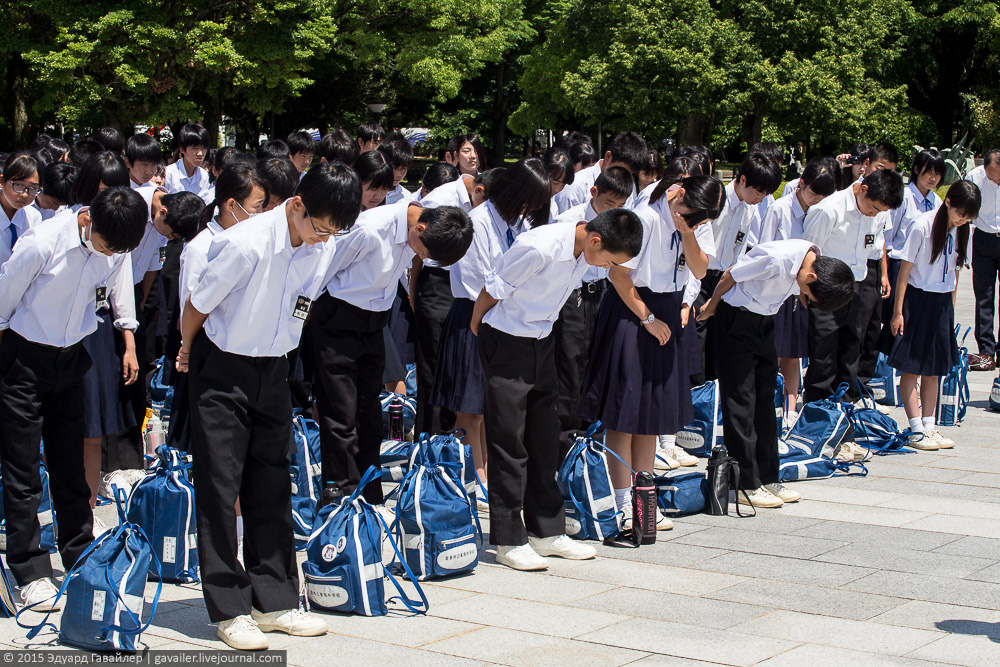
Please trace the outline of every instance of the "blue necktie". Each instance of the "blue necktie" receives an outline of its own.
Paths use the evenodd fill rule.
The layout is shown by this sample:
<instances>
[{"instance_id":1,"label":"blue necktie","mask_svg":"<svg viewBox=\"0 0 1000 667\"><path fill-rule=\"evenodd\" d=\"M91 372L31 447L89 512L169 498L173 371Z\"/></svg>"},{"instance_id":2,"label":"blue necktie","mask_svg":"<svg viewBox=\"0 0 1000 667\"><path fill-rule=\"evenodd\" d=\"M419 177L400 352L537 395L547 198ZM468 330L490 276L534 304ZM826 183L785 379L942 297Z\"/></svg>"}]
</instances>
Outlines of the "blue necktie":
<instances>
[{"instance_id":1,"label":"blue necktie","mask_svg":"<svg viewBox=\"0 0 1000 667\"><path fill-rule=\"evenodd\" d=\"M514 242L514 235L511 229L509 227L506 233L506 238L508 246L508 248L510 248Z\"/></svg>"},{"instance_id":2,"label":"blue necktie","mask_svg":"<svg viewBox=\"0 0 1000 667\"><path fill-rule=\"evenodd\" d=\"M953 236L949 233L946 237L944 252L944 265L942 281L947 283L949 258L953 250L954 244Z\"/></svg>"},{"instance_id":3,"label":"blue necktie","mask_svg":"<svg viewBox=\"0 0 1000 667\"><path fill-rule=\"evenodd\" d=\"M18 234L16 226L12 223L10 224L11 246L12 251L18 239Z\"/></svg>"},{"instance_id":4,"label":"blue necktie","mask_svg":"<svg viewBox=\"0 0 1000 667\"><path fill-rule=\"evenodd\" d=\"M925 198L924 203L925 208L925 212L928 212L932 210L932 202L929 198Z\"/></svg>"}]
</instances>

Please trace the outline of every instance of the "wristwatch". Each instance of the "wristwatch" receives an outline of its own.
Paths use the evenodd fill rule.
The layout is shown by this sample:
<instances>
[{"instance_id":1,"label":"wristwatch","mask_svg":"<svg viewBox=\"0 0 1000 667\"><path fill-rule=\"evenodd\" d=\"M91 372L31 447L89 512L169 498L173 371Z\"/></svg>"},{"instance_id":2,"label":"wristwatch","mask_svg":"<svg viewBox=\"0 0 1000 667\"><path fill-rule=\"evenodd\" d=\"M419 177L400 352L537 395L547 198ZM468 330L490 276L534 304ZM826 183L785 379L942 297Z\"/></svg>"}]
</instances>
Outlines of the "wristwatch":
<instances>
[{"instance_id":1,"label":"wristwatch","mask_svg":"<svg viewBox=\"0 0 1000 667\"><path fill-rule=\"evenodd\" d=\"M640 323L645 326L646 325L651 324L656 321L654 320L656 319L654 314L650 313L647 318L643 319L640 320Z\"/></svg>"}]
</instances>

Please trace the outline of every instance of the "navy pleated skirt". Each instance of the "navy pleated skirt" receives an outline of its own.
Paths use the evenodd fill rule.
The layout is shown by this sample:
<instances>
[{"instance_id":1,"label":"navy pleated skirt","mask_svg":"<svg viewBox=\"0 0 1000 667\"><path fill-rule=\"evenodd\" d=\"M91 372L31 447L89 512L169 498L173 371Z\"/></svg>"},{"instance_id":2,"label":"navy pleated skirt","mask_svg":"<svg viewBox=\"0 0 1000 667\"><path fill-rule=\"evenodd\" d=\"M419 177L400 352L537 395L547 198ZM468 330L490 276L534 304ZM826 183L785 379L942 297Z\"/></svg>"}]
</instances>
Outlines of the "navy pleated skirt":
<instances>
[{"instance_id":1,"label":"navy pleated skirt","mask_svg":"<svg viewBox=\"0 0 1000 667\"><path fill-rule=\"evenodd\" d=\"M464 298L456 298L453 302L443 325L433 388L429 399L431 405L469 414L483 415L484 403L483 375L476 337L469 327L475 302Z\"/></svg>"},{"instance_id":2,"label":"navy pleated skirt","mask_svg":"<svg viewBox=\"0 0 1000 667\"><path fill-rule=\"evenodd\" d=\"M954 331L954 312L951 293L928 292L908 284L903 303L904 330L902 335L892 336L890 322L884 322L878 345L879 350L887 355L888 364L899 371L916 375L935 376L945 375L959 362L959 353Z\"/></svg>"},{"instance_id":3,"label":"navy pleated skirt","mask_svg":"<svg viewBox=\"0 0 1000 667\"><path fill-rule=\"evenodd\" d=\"M646 288L638 288L638 293L656 318L666 323L673 333L667 344L663 346L641 326L638 319L627 307L614 289L608 290L599 311L580 403L579 416L589 422L600 420L606 428L629 434L652 435L674 433L693 420L690 386L691 371L684 333L680 326L680 312L682 293L655 293Z\"/></svg>"},{"instance_id":4,"label":"navy pleated skirt","mask_svg":"<svg viewBox=\"0 0 1000 667\"><path fill-rule=\"evenodd\" d=\"M798 295L789 296L774 317L774 338L777 357L785 359L808 358L808 309L800 303Z\"/></svg>"},{"instance_id":5,"label":"navy pleated skirt","mask_svg":"<svg viewBox=\"0 0 1000 667\"><path fill-rule=\"evenodd\" d=\"M414 364L416 359L415 353L416 331L414 320L414 316L407 293L401 283L397 283L397 292L392 305L388 327L400 361L404 367L410 364Z\"/></svg>"},{"instance_id":6,"label":"navy pleated skirt","mask_svg":"<svg viewBox=\"0 0 1000 667\"><path fill-rule=\"evenodd\" d=\"M112 313L107 308L97 312L98 329L83 339L83 345L93 362L83 378L85 410L84 438L96 438L118 433L137 424L136 417L129 401L122 377L122 358L124 351L124 343L114 330ZM136 382L144 381L141 377Z\"/></svg>"}]
</instances>

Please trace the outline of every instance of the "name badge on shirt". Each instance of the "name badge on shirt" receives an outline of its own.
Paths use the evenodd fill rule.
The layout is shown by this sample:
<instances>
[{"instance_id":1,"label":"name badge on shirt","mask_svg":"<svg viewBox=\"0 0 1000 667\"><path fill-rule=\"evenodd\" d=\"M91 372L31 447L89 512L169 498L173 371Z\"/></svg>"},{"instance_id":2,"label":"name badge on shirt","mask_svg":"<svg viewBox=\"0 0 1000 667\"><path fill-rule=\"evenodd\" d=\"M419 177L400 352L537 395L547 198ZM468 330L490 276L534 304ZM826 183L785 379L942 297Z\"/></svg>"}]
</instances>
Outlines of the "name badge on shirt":
<instances>
[{"instance_id":1,"label":"name badge on shirt","mask_svg":"<svg viewBox=\"0 0 1000 667\"><path fill-rule=\"evenodd\" d=\"M311 299L304 296L298 296L292 315L297 318L303 321L307 319L311 306Z\"/></svg>"},{"instance_id":2,"label":"name badge on shirt","mask_svg":"<svg viewBox=\"0 0 1000 667\"><path fill-rule=\"evenodd\" d=\"M678 259L677 268L679 269L683 269L686 265L686 258L684 254L681 254Z\"/></svg>"},{"instance_id":3,"label":"name badge on shirt","mask_svg":"<svg viewBox=\"0 0 1000 667\"><path fill-rule=\"evenodd\" d=\"M734 245L741 245L745 237L745 233L741 231L737 233L734 243Z\"/></svg>"},{"instance_id":4,"label":"name badge on shirt","mask_svg":"<svg viewBox=\"0 0 1000 667\"><path fill-rule=\"evenodd\" d=\"M109 308L109 302L107 298L107 286L100 286L96 288L96 308L99 310L105 308Z\"/></svg>"},{"instance_id":5,"label":"name badge on shirt","mask_svg":"<svg viewBox=\"0 0 1000 667\"><path fill-rule=\"evenodd\" d=\"M166 255L166 246L158 248L158 258L161 265L165 263Z\"/></svg>"},{"instance_id":6,"label":"name badge on shirt","mask_svg":"<svg viewBox=\"0 0 1000 667\"><path fill-rule=\"evenodd\" d=\"M874 234L865 234L865 247L874 247L875 236Z\"/></svg>"}]
</instances>

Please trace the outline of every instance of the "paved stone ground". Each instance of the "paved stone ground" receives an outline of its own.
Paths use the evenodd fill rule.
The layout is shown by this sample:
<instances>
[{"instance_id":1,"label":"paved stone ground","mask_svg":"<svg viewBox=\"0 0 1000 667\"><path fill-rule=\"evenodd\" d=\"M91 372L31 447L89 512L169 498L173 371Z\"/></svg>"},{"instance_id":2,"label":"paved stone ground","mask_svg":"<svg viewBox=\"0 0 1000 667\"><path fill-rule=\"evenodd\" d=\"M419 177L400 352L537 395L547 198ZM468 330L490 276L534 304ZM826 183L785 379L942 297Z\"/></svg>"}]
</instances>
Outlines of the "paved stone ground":
<instances>
[{"instance_id":1,"label":"paved stone ground","mask_svg":"<svg viewBox=\"0 0 1000 667\"><path fill-rule=\"evenodd\" d=\"M519 573L494 564L491 549L473 575L424 585L432 607L426 617L395 611L383 618L328 616L331 633L323 638L295 639L272 634L272 648L287 649L290 664L317 665L335 655L342 662L361 664L447 664L496 663L518 665L643 663L648 665L701 664L752 665L998 665L1000 656L1000 417L985 410L993 373L971 373L972 404L964 425L947 431L959 443L955 450L880 458L870 464L870 475L797 484L805 501L776 510L763 510L753 519L700 516L684 518L654 546L634 550L600 548L600 559L588 562L552 561L547 573ZM144 640L152 649L220 648L197 586L165 586L158 614ZM44 633L30 643L11 620L0 621L0 647L54 646L55 633ZM958 321L973 322L970 275L962 275Z\"/></svg>"}]
</instances>

